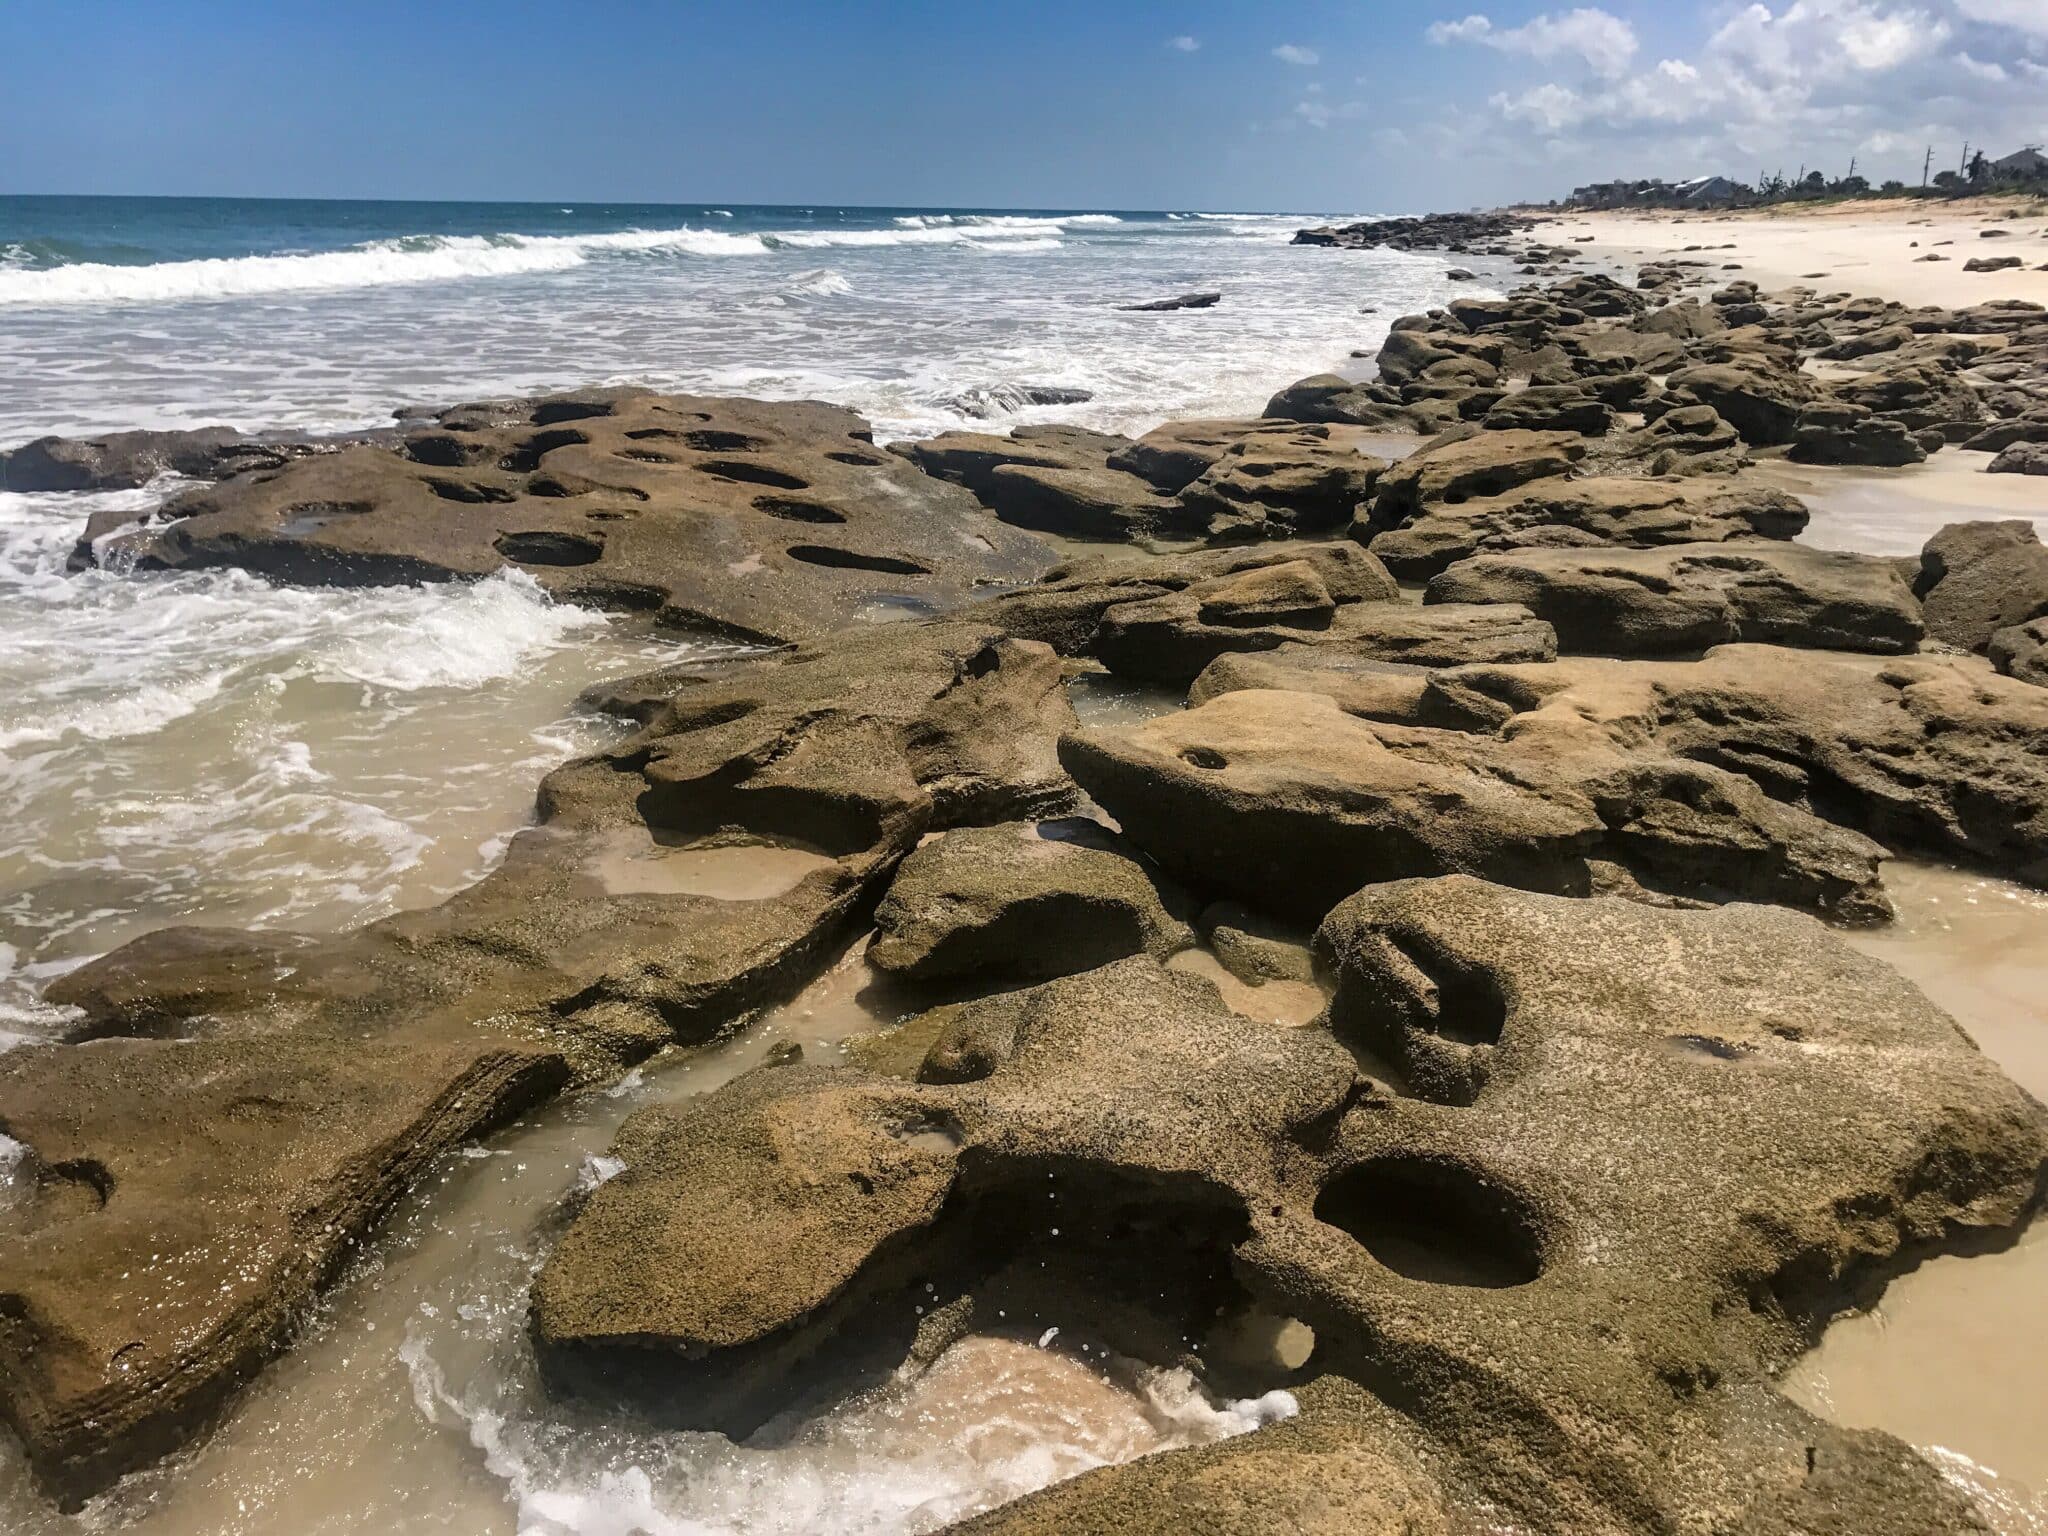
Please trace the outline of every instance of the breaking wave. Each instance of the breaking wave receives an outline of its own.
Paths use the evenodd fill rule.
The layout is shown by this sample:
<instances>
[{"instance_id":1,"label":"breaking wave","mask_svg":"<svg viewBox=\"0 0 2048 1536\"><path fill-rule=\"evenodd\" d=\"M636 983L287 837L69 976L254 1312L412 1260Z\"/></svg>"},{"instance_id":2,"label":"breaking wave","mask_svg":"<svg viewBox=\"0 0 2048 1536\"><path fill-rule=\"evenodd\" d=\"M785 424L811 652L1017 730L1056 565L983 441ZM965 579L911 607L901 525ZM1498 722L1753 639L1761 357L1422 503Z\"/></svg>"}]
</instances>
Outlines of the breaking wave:
<instances>
[{"instance_id":1,"label":"breaking wave","mask_svg":"<svg viewBox=\"0 0 2048 1536\"><path fill-rule=\"evenodd\" d=\"M662 255L701 257L756 256L779 250L930 245L1037 250L1055 248L1062 228L1120 224L1112 215L1077 215L1063 218L949 215L902 217L892 228L770 231L746 234L688 227L546 237L507 233L456 236L422 235L379 240L336 251L213 258L142 264L63 259L57 253L17 243L0 251L0 306L175 302L537 274L571 269L605 257Z\"/></svg>"}]
</instances>

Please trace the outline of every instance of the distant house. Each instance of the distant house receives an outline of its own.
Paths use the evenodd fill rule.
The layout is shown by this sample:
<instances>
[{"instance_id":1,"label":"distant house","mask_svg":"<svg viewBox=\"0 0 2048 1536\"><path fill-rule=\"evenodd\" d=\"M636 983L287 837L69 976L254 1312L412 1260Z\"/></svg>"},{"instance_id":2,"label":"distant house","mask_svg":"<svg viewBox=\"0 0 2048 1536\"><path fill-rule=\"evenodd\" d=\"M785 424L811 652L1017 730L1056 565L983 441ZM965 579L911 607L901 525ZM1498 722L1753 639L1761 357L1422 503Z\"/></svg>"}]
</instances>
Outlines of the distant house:
<instances>
[{"instance_id":1,"label":"distant house","mask_svg":"<svg viewBox=\"0 0 2048 1536\"><path fill-rule=\"evenodd\" d=\"M2039 147L2029 146L1990 163L1987 169L1991 178L2003 181L2033 181L2048 180L2048 158Z\"/></svg>"},{"instance_id":2,"label":"distant house","mask_svg":"<svg viewBox=\"0 0 2048 1536\"><path fill-rule=\"evenodd\" d=\"M1670 189L1676 200L1691 205L1712 205L1731 202L1745 189L1737 182L1724 176L1707 175L1680 182Z\"/></svg>"}]
</instances>

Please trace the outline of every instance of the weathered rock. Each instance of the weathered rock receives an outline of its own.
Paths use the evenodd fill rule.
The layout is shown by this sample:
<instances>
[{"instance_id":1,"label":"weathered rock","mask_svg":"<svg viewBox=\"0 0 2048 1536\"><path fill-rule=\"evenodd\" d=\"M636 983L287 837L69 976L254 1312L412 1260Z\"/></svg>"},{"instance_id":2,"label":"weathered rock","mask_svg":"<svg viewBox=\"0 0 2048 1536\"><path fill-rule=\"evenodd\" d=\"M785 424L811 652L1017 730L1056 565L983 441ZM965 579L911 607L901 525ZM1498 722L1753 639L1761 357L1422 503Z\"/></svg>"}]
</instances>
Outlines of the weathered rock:
<instances>
[{"instance_id":1,"label":"weathered rock","mask_svg":"<svg viewBox=\"0 0 2048 1536\"><path fill-rule=\"evenodd\" d=\"M1048 468L1006 463L995 468L990 478L989 504L1003 523L1081 540L1120 541L1170 537L1192 537L1201 531L1202 520L1174 498L1161 495L1141 478L1112 469Z\"/></svg>"},{"instance_id":2,"label":"weathered rock","mask_svg":"<svg viewBox=\"0 0 2048 1536\"><path fill-rule=\"evenodd\" d=\"M1238 902L1225 901L1211 904L1198 915L1197 925L1225 971L1248 985L1257 986L1272 982L1313 982L1314 962L1301 931L1276 923Z\"/></svg>"},{"instance_id":3,"label":"weathered rock","mask_svg":"<svg viewBox=\"0 0 2048 1536\"><path fill-rule=\"evenodd\" d=\"M1937 365L1924 364L1861 376L1832 386L1836 398L1868 409L1878 416L1893 418L1913 430L1983 421L1984 409L1975 391L1954 370Z\"/></svg>"},{"instance_id":4,"label":"weathered rock","mask_svg":"<svg viewBox=\"0 0 2048 1536\"><path fill-rule=\"evenodd\" d=\"M1893 467L1923 462L1928 455L1906 426L1896 419L1875 417L1866 407L1838 401L1816 401L1801 409L1788 457L1804 463Z\"/></svg>"},{"instance_id":5,"label":"weathered rock","mask_svg":"<svg viewBox=\"0 0 2048 1536\"><path fill-rule=\"evenodd\" d=\"M1667 387L1674 395L1711 407L1735 428L1746 444L1765 446L1793 442L1801 410L1815 397L1815 389L1803 376L1788 369L1769 370L1722 364L1711 364L1678 370L1667 378Z\"/></svg>"},{"instance_id":6,"label":"weathered rock","mask_svg":"<svg viewBox=\"0 0 2048 1536\"><path fill-rule=\"evenodd\" d=\"M1079 732L1064 738L1060 752L1071 774L1166 871L1198 894L1231 895L1288 919L1313 922L1361 884L1419 874L1467 872L1530 889L1588 894L1618 865L1636 886L1677 896L1775 900L1861 920L1886 915L1874 843L1772 800L1735 773L1666 756L1625 751L1594 726L1514 738L1365 721L1312 693L1244 691L1218 695L1196 708L1126 729Z\"/></svg>"},{"instance_id":7,"label":"weathered rock","mask_svg":"<svg viewBox=\"0 0 2048 1536\"><path fill-rule=\"evenodd\" d=\"M1382 246L1405 250L1456 248L1512 237L1535 222L1520 215L1491 213L1439 214L1368 221L1339 226L1324 226L1297 231L1292 243L1360 250Z\"/></svg>"},{"instance_id":8,"label":"weathered rock","mask_svg":"<svg viewBox=\"0 0 2048 1536\"><path fill-rule=\"evenodd\" d=\"M1382 689L1374 700L1377 718L1495 733L1532 752L1553 735L1570 744L1594 728L1623 751L1667 754L1742 773L1787 806L1803 806L1865 831L1893 850L1969 860L2014 879L2048 886L2048 695L1958 662L1921 657L1892 659L1874 671L1775 646L1735 645L1716 648L1702 661L1675 663L1575 658L1546 667L1471 667L1438 672L1405 705L1396 690ZM1298 687L1316 686L1309 671Z\"/></svg>"},{"instance_id":9,"label":"weathered rock","mask_svg":"<svg viewBox=\"0 0 2048 1536\"><path fill-rule=\"evenodd\" d=\"M1160 312L1191 309L1203 309L1214 307L1222 298L1221 291L1200 291L1154 300L1116 306L1119 310L1127 312Z\"/></svg>"},{"instance_id":10,"label":"weathered rock","mask_svg":"<svg viewBox=\"0 0 2048 1536\"><path fill-rule=\"evenodd\" d=\"M290 432L252 439L227 426L182 430L117 432L89 438L44 437L0 454L0 490L23 493L113 490L141 487L164 473L211 480L259 470L274 470L293 460L368 442L395 444L399 435L392 428L325 438Z\"/></svg>"},{"instance_id":11,"label":"weathered rock","mask_svg":"<svg viewBox=\"0 0 2048 1536\"><path fill-rule=\"evenodd\" d=\"M676 690L640 734L543 782L539 825L516 837L497 871L447 902L328 939L265 934L152 935L66 976L48 996L85 1010L86 1045L27 1046L0 1057L0 1122L34 1159L36 1198L0 1209L0 1400L40 1477L72 1501L188 1439L271 1352L383 1211L440 1154L576 1080L599 1080L670 1041L703 1038L803 982L924 832L953 824L1058 811L1075 793L1054 758L1054 736L1074 722L1053 653L981 627L899 625L749 664Z\"/></svg>"},{"instance_id":12,"label":"weathered rock","mask_svg":"<svg viewBox=\"0 0 2048 1536\"><path fill-rule=\"evenodd\" d=\"M1114 454L1133 445L1130 439L1085 428L1062 425L1026 425L1007 435L957 431L891 445L891 451L906 457L929 475L964 485L986 504L992 494L994 470L1007 464L1039 468L1092 470L1104 467Z\"/></svg>"},{"instance_id":13,"label":"weathered rock","mask_svg":"<svg viewBox=\"0 0 2048 1536\"><path fill-rule=\"evenodd\" d=\"M1386 600L1399 592L1383 565L1352 542L1291 544L1278 548L1217 548L1138 556L1118 550L1116 560L1098 556L1068 561L1035 585L988 600L964 611L964 615L1000 628L1013 636L1043 641L1068 656L1091 655L1098 628L1108 609L1169 595L1202 583L1219 584L1230 578L1297 561L1307 562L1335 604Z\"/></svg>"},{"instance_id":14,"label":"weathered rock","mask_svg":"<svg viewBox=\"0 0 2048 1536\"><path fill-rule=\"evenodd\" d=\"M1345 527L1370 494L1388 462L1360 451L1360 428L1315 424L1284 433L1267 431L1247 435L1180 492L1182 505L1195 515L1207 517L1205 532L1213 540L1311 535Z\"/></svg>"},{"instance_id":15,"label":"weathered rock","mask_svg":"<svg viewBox=\"0 0 2048 1536\"><path fill-rule=\"evenodd\" d=\"M1303 379L1272 396L1264 410L1264 417L1304 423L1337 423L1395 432L1434 430L1434 423L1456 418L1455 411L1436 402L1408 402L1384 385L1354 382L1332 373Z\"/></svg>"},{"instance_id":16,"label":"weathered rock","mask_svg":"<svg viewBox=\"0 0 2048 1536\"><path fill-rule=\"evenodd\" d=\"M1974 257L1967 260L1964 265L1964 271L1974 273L1989 273L2019 268L2025 265L2024 259L2018 256L1999 256L1997 257Z\"/></svg>"},{"instance_id":17,"label":"weathered rock","mask_svg":"<svg viewBox=\"0 0 2048 1536\"><path fill-rule=\"evenodd\" d=\"M976 387L945 398L938 403L970 417L986 419L1037 406L1081 404L1094 399L1094 393L1087 389L1068 386L1021 384L998 384Z\"/></svg>"},{"instance_id":18,"label":"weathered rock","mask_svg":"<svg viewBox=\"0 0 2048 1536\"><path fill-rule=\"evenodd\" d=\"M1428 508L1502 494L1528 482L1564 475L1585 452L1584 441L1577 434L1521 431L1485 432L1435 440L1381 474L1367 525L1373 534L1403 525Z\"/></svg>"},{"instance_id":19,"label":"weathered rock","mask_svg":"<svg viewBox=\"0 0 2048 1536\"><path fill-rule=\"evenodd\" d=\"M1994 632L1986 647L1986 655L1998 672L2022 681L2048 687L2048 618L2038 618L2023 624L2003 628Z\"/></svg>"},{"instance_id":20,"label":"weathered rock","mask_svg":"<svg viewBox=\"0 0 2048 1536\"><path fill-rule=\"evenodd\" d=\"M1088 969L1140 953L1162 960L1196 942L1185 897L1158 882L1148 869L1093 821L1009 823L950 831L923 845L904 861L876 913L877 936L867 954L881 971L918 981L968 977L1032 981Z\"/></svg>"},{"instance_id":21,"label":"weathered rock","mask_svg":"<svg viewBox=\"0 0 2048 1536\"><path fill-rule=\"evenodd\" d=\"M1107 460L1108 467L1138 475L1163 494L1178 494L1248 436L1267 430L1292 431L1300 424L1274 418L1224 418L1169 421L1116 450Z\"/></svg>"},{"instance_id":22,"label":"weathered rock","mask_svg":"<svg viewBox=\"0 0 2048 1536\"><path fill-rule=\"evenodd\" d=\"M1639 547L1792 538L1807 524L1805 506L1789 494L1739 479L1715 477L1659 478L1598 476L1582 479L1539 479L1501 495L1432 506L1399 527L1374 534L1369 521L1360 531L1392 573L1404 578L1430 577L1450 564L1478 553L1550 545Z\"/></svg>"},{"instance_id":23,"label":"weathered rock","mask_svg":"<svg viewBox=\"0 0 2048 1536\"><path fill-rule=\"evenodd\" d=\"M1324 646L1356 656L1439 665L1484 658L1542 659L1555 654L1555 637L1524 610L1509 606L1419 608L1399 600L1390 578L1372 561L1385 589L1340 601L1328 591L1315 567L1304 560L1201 581L1166 594L1107 608L1092 642L1092 652L1114 671L1134 679L1185 686L1219 655L1297 644Z\"/></svg>"},{"instance_id":24,"label":"weathered rock","mask_svg":"<svg viewBox=\"0 0 2048 1536\"><path fill-rule=\"evenodd\" d=\"M528 401L488 402L443 413L437 428L408 436L402 453L367 446L301 459L270 475L244 476L179 497L132 545L139 569L238 566L291 582L356 585L459 579L516 567L560 599L648 612L661 623L763 640L813 639L866 615L942 610L986 583L1027 581L1055 562L1042 543L992 523L964 493L873 447L862 418L840 408L804 402L775 404L614 390Z\"/></svg>"},{"instance_id":25,"label":"weathered rock","mask_svg":"<svg viewBox=\"0 0 2048 1536\"><path fill-rule=\"evenodd\" d=\"M1927 629L1936 638L1966 650L1983 651L1994 632L2048 613L2048 548L2043 547L2032 522L2022 519L1951 524L1939 531L1923 549L1914 588L1923 605Z\"/></svg>"},{"instance_id":26,"label":"weathered rock","mask_svg":"<svg viewBox=\"0 0 2048 1536\"><path fill-rule=\"evenodd\" d=\"M2048 443L2048 411L2040 414L2029 414L1998 422L1984 428L1964 440L1959 446L1967 450L1997 453L2017 443Z\"/></svg>"},{"instance_id":27,"label":"weathered rock","mask_svg":"<svg viewBox=\"0 0 2048 1536\"><path fill-rule=\"evenodd\" d=\"M1987 467L1987 473L2010 473L2039 476L2048 475L2048 443L2034 441L2014 442L1999 452Z\"/></svg>"},{"instance_id":28,"label":"weathered rock","mask_svg":"<svg viewBox=\"0 0 2048 1536\"><path fill-rule=\"evenodd\" d=\"M1533 385L1527 389L1507 395L1486 414L1482 424L1489 430L1571 431L1586 436L1601 436L1613 425L1614 412L1608 405L1581 389L1557 385Z\"/></svg>"},{"instance_id":29,"label":"weathered rock","mask_svg":"<svg viewBox=\"0 0 2048 1536\"><path fill-rule=\"evenodd\" d=\"M1205 984L1138 959L944 1011L920 1082L798 1066L755 1072L689 1105L641 1112L615 1146L627 1169L593 1194L535 1284L533 1326L546 1379L557 1388L636 1402L663 1421L737 1432L787 1403L792 1367L866 1378L978 1332L1033 1336L1055 1321L1088 1345L1192 1370L1221 1392L1256 1393L1277 1369L1232 1367L1214 1337L1252 1310L1302 1319L1317 1336L1296 1419L1218 1446L1106 1468L975 1520L975 1533L1360 1532L1438 1536L1505 1519L1542 1536L1677 1528L1702 1506L1726 1511L1733 1530L1957 1534L1977 1524L1964 1498L1893 1440L1819 1424L1768 1387L1853 1282L1901 1248L2023 1220L2045 1154L2040 1112L1907 984L1805 919L1761 909L1676 914L1613 901L1565 901L1452 878L1377 887L1344 904L1319 939L1339 975L1338 1030L1371 1049L1413 1060L1418 1099L1366 1081L1324 1030L1274 1030L1228 1014ZM1769 1305L1725 1305L1762 1287Z\"/></svg>"},{"instance_id":30,"label":"weathered rock","mask_svg":"<svg viewBox=\"0 0 2048 1536\"><path fill-rule=\"evenodd\" d=\"M1426 603L1518 603L1554 627L1561 650L1616 655L1653 655L1697 651L1734 640L1887 654L1915 650L1924 632L1918 602L1892 560L1761 541L1744 544L1684 544L1642 549L1523 549L1480 555L1452 565L1429 582Z\"/></svg>"}]
</instances>

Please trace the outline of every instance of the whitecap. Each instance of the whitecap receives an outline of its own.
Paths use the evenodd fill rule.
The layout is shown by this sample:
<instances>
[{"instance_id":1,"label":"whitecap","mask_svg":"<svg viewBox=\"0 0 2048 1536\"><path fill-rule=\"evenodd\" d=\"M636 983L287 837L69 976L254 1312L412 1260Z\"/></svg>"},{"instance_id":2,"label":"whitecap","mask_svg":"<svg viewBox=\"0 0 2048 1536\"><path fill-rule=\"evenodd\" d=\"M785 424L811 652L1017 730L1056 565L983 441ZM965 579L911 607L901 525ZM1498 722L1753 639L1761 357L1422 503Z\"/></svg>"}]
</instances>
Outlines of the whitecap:
<instances>
[{"instance_id":1,"label":"whitecap","mask_svg":"<svg viewBox=\"0 0 2048 1536\"><path fill-rule=\"evenodd\" d=\"M759 255L767 248L757 237L686 228L663 230L629 230L578 236L526 236L514 234L394 237L332 252L211 258L135 266L80 263L40 270L0 270L0 307L198 300L538 274L579 268L597 254L669 252L705 256Z\"/></svg>"},{"instance_id":2,"label":"whitecap","mask_svg":"<svg viewBox=\"0 0 2048 1536\"><path fill-rule=\"evenodd\" d=\"M369 685L403 691L437 688L470 688L515 673L530 657L559 646L571 633L604 627L604 615L553 601L528 573L508 569L450 592L446 586L424 591L416 611L385 611L357 626L319 657L319 668Z\"/></svg>"}]
</instances>

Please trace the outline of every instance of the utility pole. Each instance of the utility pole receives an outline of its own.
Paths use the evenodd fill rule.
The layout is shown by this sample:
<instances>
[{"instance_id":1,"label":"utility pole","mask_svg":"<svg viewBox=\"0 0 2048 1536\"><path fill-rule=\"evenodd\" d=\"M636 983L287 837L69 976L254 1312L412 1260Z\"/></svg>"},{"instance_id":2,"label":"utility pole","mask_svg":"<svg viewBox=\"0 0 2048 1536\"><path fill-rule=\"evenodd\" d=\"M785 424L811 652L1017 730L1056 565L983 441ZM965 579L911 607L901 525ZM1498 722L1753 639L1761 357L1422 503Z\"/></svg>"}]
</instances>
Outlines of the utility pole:
<instances>
[{"instance_id":1,"label":"utility pole","mask_svg":"<svg viewBox=\"0 0 2048 1536\"><path fill-rule=\"evenodd\" d=\"M1921 184L1922 189L1928 185L1931 166L1932 148L1931 142L1927 148L1923 164L1923 178Z\"/></svg>"},{"instance_id":2,"label":"utility pole","mask_svg":"<svg viewBox=\"0 0 2048 1536\"><path fill-rule=\"evenodd\" d=\"M1857 160L1853 154L1852 157L1846 179L1851 179L1855 176Z\"/></svg>"},{"instance_id":3,"label":"utility pole","mask_svg":"<svg viewBox=\"0 0 2048 1536\"><path fill-rule=\"evenodd\" d=\"M1958 177L1966 176L1970 150L1970 144L1966 140L1963 148L1961 160L1958 167Z\"/></svg>"}]
</instances>

